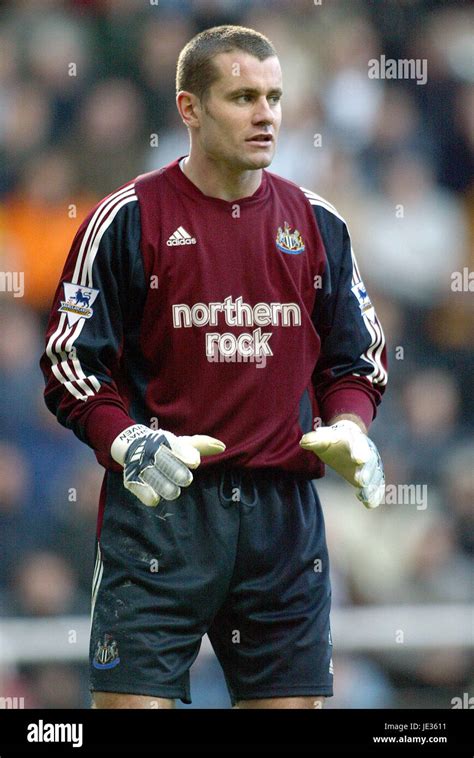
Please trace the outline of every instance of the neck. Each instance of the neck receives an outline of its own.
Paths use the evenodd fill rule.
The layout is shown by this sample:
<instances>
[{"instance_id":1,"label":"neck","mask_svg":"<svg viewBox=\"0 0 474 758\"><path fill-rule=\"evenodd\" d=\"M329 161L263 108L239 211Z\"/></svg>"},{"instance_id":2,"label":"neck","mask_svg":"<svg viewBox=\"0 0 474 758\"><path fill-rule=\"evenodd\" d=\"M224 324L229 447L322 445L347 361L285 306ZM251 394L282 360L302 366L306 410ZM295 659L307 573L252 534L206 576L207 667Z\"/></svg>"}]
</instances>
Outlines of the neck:
<instances>
[{"instance_id":1,"label":"neck","mask_svg":"<svg viewBox=\"0 0 474 758\"><path fill-rule=\"evenodd\" d=\"M232 202L254 194L262 182L262 169L237 171L221 161L214 160L208 156L199 155L192 152L185 160L183 166L183 171L187 178L196 185L201 192L206 195Z\"/></svg>"}]
</instances>

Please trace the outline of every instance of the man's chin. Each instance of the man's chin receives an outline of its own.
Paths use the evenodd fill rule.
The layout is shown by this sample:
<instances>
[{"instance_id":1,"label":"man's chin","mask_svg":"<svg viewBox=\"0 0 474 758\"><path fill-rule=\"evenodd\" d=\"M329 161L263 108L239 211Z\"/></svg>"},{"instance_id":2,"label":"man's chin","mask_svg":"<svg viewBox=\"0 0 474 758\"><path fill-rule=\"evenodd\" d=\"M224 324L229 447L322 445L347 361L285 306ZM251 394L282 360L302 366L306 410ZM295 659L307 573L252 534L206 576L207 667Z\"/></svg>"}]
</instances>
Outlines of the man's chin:
<instances>
[{"instance_id":1,"label":"man's chin","mask_svg":"<svg viewBox=\"0 0 474 758\"><path fill-rule=\"evenodd\" d=\"M275 154L272 151L271 155L270 153L262 155L250 157L246 155L242 162L244 163L247 170L255 170L262 169L268 167L271 163Z\"/></svg>"},{"instance_id":2,"label":"man's chin","mask_svg":"<svg viewBox=\"0 0 474 758\"><path fill-rule=\"evenodd\" d=\"M257 168L261 169L266 168L271 165L273 159L273 155L261 159Z\"/></svg>"},{"instance_id":3,"label":"man's chin","mask_svg":"<svg viewBox=\"0 0 474 758\"><path fill-rule=\"evenodd\" d=\"M247 152L238 154L224 155L217 158L217 162L221 161L226 164L233 171L241 172L245 171L262 169L268 167L271 163L274 157L274 150L270 151L266 151L259 154L252 155Z\"/></svg>"}]
</instances>

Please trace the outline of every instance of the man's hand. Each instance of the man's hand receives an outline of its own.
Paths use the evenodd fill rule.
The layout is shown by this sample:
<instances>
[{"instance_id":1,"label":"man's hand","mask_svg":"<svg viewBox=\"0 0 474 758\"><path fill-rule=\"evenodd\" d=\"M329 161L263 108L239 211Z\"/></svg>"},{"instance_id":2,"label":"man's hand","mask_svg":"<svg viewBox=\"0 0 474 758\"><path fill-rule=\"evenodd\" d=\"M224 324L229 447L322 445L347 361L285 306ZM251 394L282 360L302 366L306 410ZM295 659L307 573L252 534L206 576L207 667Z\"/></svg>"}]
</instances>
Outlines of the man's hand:
<instances>
[{"instance_id":1,"label":"man's hand","mask_svg":"<svg viewBox=\"0 0 474 758\"><path fill-rule=\"evenodd\" d=\"M303 436L299 443L304 449L313 451L322 461L330 466L353 486L358 488L357 497L368 508L374 508L378 506L383 498L385 489L385 481L382 462L376 446L368 436L364 434L357 424L349 420L341 420L330 426L320 428Z\"/></svg>"},{"instance_id":2,"label":"man's hand","mask_svg":"<svg viewBox=\"0 0 474 758\"><path fill-rule=\"evenodd\" d=\"M153 507L159 503L160 499L173 500L179 497L182 488L190 485L193 479L191 469L196 469L201 461L201 455L211 455L223 452L226 445L219 440L206 435L178 436L160 429L155 431L147 427L138 424L127 428L114 441L111 448L111 456L124 467L124 486L146 505Z\"/></svg>"}]
</instances>

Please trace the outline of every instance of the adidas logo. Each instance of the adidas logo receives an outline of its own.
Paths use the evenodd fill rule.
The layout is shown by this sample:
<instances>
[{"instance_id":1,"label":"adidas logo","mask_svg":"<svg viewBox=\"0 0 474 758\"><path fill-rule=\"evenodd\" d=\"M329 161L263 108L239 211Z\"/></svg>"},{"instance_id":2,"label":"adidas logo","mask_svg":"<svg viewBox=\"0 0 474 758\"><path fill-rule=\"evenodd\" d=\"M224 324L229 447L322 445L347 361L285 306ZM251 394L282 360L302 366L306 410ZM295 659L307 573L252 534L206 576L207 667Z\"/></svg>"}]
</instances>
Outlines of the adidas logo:
<instances>
[{"instance_id":1,"label":"adidas logo","mask_svg":"<svg viewBox=\"0 0 474 758\"><path fill-rule=\"evenodd\" d=\"M193 237L181 226L168 238L166 245L171 246L192 245L197 244L197 240Z\"/></svg>"}]
</instances>

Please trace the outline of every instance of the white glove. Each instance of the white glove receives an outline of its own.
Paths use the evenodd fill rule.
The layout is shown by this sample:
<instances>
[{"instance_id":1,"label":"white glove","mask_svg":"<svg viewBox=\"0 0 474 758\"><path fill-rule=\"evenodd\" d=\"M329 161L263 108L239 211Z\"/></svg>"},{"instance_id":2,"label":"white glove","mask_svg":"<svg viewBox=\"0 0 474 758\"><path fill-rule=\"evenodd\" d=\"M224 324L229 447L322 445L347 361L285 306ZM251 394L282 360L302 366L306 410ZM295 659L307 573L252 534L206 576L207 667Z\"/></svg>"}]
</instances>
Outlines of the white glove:
<instances>
[{"instance_id":1,"label":"white glove","mask_svg":"<svg viewBox=\"0 0 474 758\"><path fill-rule=\"evenodd\" d=\"M153 507L159 503L160 499L173 500L179 497L182 487L189 486L193 480L191 469L196 469L201 461L201 455L211 455L223 452L226 445L219 440L206 435L177 436L170 432L159 429L155 431L143 425L137 424L129 427L117 436L111 447L111 455L114 460L124 467L124 486L146 505Z\"/></svg>"},{"instance_id":2,"label":"white glove","mask_svg":"<svg viewBox=\"0 0 474 758\"><path fill-rule=\"evenodd\" d=\"M300 442L300 446L315 453L322 461L330 466L353 486L358 488L357 497L366 507L371 509L377 507L383 499L385 491L385 480L382 462L376 446L368 436L364 434L357 424L349 420L342 420L329 427L321 427L315 431L304 434Z\"/></svg>"}]
</instances>

